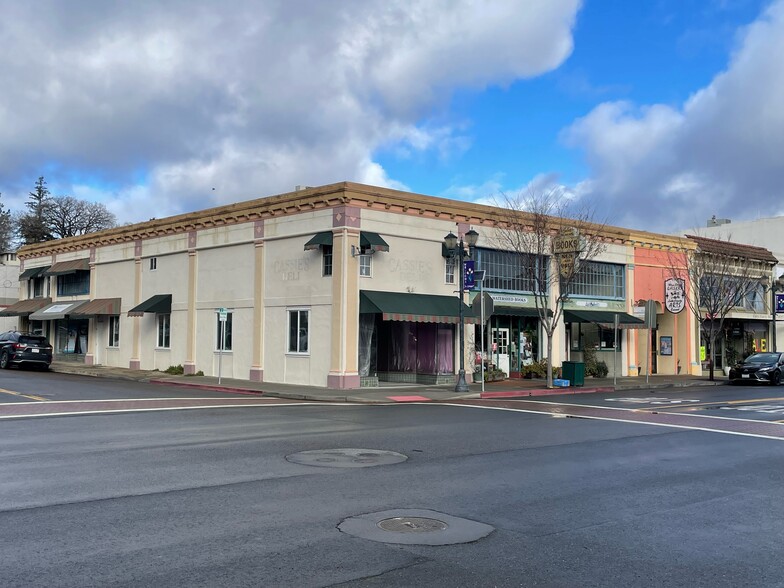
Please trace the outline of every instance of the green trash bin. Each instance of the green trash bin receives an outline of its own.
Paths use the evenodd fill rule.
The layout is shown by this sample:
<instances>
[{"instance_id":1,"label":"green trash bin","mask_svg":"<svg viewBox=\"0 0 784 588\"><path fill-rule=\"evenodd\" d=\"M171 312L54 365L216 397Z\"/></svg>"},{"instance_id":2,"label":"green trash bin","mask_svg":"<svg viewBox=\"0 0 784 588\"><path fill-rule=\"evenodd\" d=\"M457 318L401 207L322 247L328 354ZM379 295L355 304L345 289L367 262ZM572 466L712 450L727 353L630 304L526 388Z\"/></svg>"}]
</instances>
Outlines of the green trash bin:
<instances>
[{"instance_id":1,"label":"green trash bin","mask_svg":"<svg viewBox=\"0 0 784 588\"><path fill-rule=\"evenodd\" d=\"M576 387L580 387L584 386L585 370L585 364L581 362L564 361L562 364L562 378L570 381L570 386Z\"/></svg>"}]
</instances>

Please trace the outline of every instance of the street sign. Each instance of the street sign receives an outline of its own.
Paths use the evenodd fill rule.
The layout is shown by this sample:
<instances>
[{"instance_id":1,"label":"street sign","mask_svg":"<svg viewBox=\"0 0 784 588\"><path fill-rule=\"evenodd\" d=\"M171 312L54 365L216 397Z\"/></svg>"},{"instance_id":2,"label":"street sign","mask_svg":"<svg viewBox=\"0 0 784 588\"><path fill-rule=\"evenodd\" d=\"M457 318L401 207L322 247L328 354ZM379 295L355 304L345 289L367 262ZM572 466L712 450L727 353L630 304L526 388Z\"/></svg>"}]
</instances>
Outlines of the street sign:
<instances>
[{"instance_id":1,"label":"street sign","mask_svg":"<svg viewBox=\"0 0 784 588\"><path fill-rule=\"evenodd\" d=\"M573 228L564 230L552 238L552 254L575 253L582 251L583 247L582 239L577 230Z\"/></svg>"},{"instance_id":2,"label":"street sign","mask_svg":"<svg viewBox=\"0 0 784 588\"><path fill-rule=\"evenodd\" d=\"M563 278L570 278L574 274L576 266L577 254L575 253L561 253L557 255L560 274Z\"/></svg>"},{"instance_id":3,"label":"street sign","mask_svg":"<svg viewBox=\"0 0 784 588\"><path fill-rule=\"evenodd\" d=\"M227 320L228 310L225 308L220 308L217 310L219 317L219 321L222 322L226 322Z\"/></svg>"},{"instance_id":4,"label":"street sign","mask_svg":"<svg viewBox=\"0 0 784 588\"><path fill-rule=\"evenodd\" d=\"M480 296L476 296L472 303L472 308L475 314L481 316L488 317L494 313L494 301L492 297L489 293L485 292ZM484 312L482 312L481 305L481 300L484 300Z\"/></svg>"}]
</instances>

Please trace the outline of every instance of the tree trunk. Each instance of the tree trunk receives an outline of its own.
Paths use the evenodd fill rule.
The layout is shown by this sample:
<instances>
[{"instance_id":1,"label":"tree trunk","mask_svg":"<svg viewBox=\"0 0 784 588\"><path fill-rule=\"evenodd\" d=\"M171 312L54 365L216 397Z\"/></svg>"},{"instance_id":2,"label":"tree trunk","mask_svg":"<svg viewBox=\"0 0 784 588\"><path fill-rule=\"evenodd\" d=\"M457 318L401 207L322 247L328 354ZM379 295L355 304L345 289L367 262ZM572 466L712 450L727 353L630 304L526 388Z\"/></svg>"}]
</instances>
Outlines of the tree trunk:
<instances>
[{"instance_id":1,"label":"tree trunk","mask_svg":"<svg viewBox=\"0 0 784 588\"><path fill-rule=\"evenodd\" d=\"M552 334L550 333L547 338L547 388L553 388L553 370L552 347Z\"/></svg>"}]
</instances>

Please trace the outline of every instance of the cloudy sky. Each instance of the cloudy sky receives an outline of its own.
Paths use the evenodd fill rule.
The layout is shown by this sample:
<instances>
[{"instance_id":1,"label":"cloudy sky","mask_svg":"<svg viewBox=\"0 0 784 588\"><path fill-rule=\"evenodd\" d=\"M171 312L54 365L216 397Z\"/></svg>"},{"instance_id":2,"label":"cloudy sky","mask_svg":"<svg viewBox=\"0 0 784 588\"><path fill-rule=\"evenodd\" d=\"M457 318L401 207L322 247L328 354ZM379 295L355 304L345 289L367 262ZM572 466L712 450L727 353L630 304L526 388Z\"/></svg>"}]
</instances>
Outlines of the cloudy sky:
<instances>
[{"instance_id":1,"label":"cloudy sky","mask_svg":"<svg viewBox=\"0 0 784 588\"><path fill-rule=\"evenodd\" d=\"M295 185L315 185L348 180L485 203L534 185L559 184L589 202L614 224L663 232L702 225L711 216L747 219L784 213L784 1L745 0L491 0L234 0L230 2L187 0L28 0L0 0L0 80L0 203L19 210L38 176L44 175L53 193L103 202L125 223L293 190Z\"/></svg>"}]
</instances>

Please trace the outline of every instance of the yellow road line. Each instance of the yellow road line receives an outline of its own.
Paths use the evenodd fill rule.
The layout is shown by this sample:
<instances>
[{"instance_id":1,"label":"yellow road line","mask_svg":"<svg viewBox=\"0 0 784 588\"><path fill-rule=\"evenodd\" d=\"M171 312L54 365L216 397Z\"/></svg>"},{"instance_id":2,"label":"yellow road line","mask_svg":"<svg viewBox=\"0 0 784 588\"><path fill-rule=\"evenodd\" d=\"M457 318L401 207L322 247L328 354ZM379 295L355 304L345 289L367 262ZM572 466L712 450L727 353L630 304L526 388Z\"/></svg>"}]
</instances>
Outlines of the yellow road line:
<instances>
[{"instance_id":1,"label":"yellow road line","mask_svg":"<svg viewBox=\"0 0 784 588\"><path fill-rule=\"evenodd\" d=\"M4 393L16 396L23 397L38 401L47 401L47 399L39 396L31 395L24 394L4 389L0 388L0 393Z\"/></svg>"}]
</instances>

